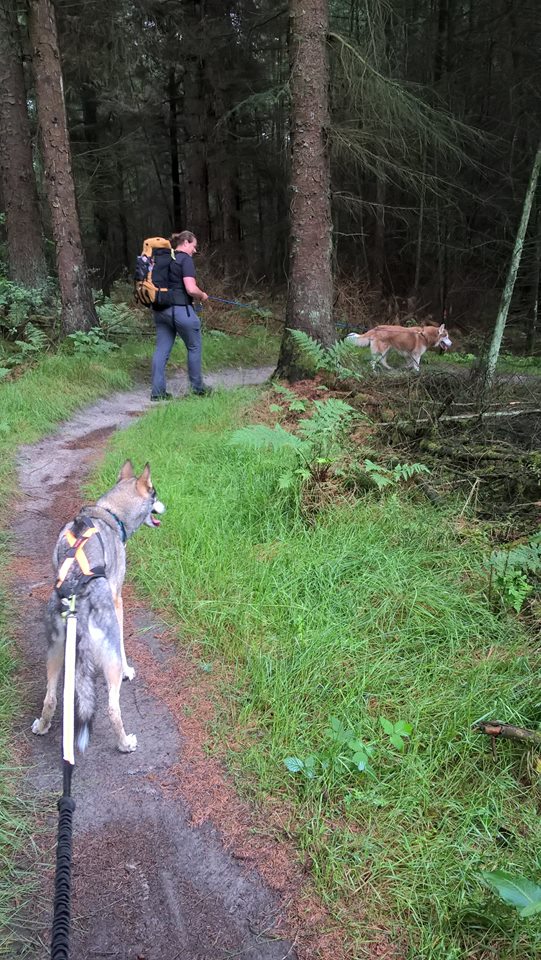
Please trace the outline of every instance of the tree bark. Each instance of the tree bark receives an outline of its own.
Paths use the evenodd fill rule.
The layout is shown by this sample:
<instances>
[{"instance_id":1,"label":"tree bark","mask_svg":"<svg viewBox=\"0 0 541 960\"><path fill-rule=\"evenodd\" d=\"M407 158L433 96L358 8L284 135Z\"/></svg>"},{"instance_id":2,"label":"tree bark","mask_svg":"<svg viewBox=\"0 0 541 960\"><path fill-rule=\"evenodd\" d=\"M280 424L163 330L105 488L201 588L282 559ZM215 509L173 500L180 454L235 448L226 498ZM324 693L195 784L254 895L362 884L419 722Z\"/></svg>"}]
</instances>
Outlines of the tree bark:
<instances>
[{"instance_id":1,"label":"tree bark","mask_svg":"<svg viewBox=\"0 0 541 960\"><path fill-rule=\"evenodd\" d=\"M315 0L309 5L302 0L290 0L290 29L289 42L291 105L290 254L289 287L286 311L286 323L276 375L292 379L302 373L302 364L287 328L302 330L327 347L336 340L332 316L333 288L331 263L332 241L332 227L330 197L330 162L327 138L329 123L329 75L326 46L328 23L328 0Z\"/></svg>"},{"instance_id":2,"label":"tree bark","mask_svg":"<svg viewBox=\"0 0 541 960\"><path fill-rule=\"evenodd\" d=\"M386 184L383 176L378 174L376 180L376 195L373 254L373 274L372 281L381 301L383 297L385 285L385 216L386 192Z\"/></svg>"},{"instance_id":3,"label":"tree bark","mask_svg":"<svg viewBox=\"0 0 541 960\"><path fill-rule=\"evenodd\" d=\"M5 207L9 270L10 279L23 286L34 287L43 282L47 276L40 211L33 165L32 149L19 30L13 0L0 0L0 87L2 91L0 102L0 153L3 195Z\"/></svg>"},{"instance_id":4,"label":"tree bark","mask_svg":"<svg viewBox=\"0 0 541 960\"><path fill-rule=\"evenodd\" d=\"M211 226L208 189L209 179L207 160L208 136L207 66L205 60L204 27L203 22L206 10L204 0L189 0L184 5L186 43L184 61L182 110L184 133L184 174L186 209L186 222L183 228L191 230L195 233L201 246L207 243L211 237Z\"/></svg>"},{"instance_id":5,"label":"tree bark","mask_svg":"<svg viewBox=\"0 0 541 960\"><path fill-rule=\"evenodd\" d=\"M42 145L45 185L50 209L62 306L61 325L64 336L79 330L87 331L98 322L87 274L86 261L82 245L72 170L71 153L67 125L55 16L50 0L29 0L29 31L32 48L39 125Z\"/></svg>"},{"instance_id":6,"label":"tree bark","mask_svg":"<svg viewBox=\"0 0 541 960\"><path fill-rule=\"evenodd\" d=\"M110 257L110 212L106 185L109 179L107 169L109 165L105 152L102 152L98 168L101 173L99 195L96 191L92 196L92 205L95 239L94 248L89 255L89 259L92 265L98 265L102 291L105 296L110 296L112 280ZM88 75L81 84L81 102L85 139L91 153L96 157L100 147L104 146L100 141L100 127L98 111L97 89Z\"/></svg>"},{"instance_id":7,"label":"tree bark","mask_svg":"<svg viewBox=\"0 0 541 960\"><path fill-rule=\"evenodd\" d=\"M169 126L171 169L173 214L173 225L175 230L182 229L181 225L184 221L180 179L180 166L178 140L178 110L179 88L175 66L171 66L169 71L168 86L169 118Z\"/></svg>"},{"instance_id":8,"label":"tree bark","mask_svg":"<svg viewBox=\"0 0 541 960\"><path fill-rule=\"evenodd\" d=\"M531 274L531 306L528 320L526 350L528 354L533 355L535 350L538 335L539 315L539 304L541 289L540 280L541 282L541 203L538 201L535 219L535 235L533 243L533 264Z\"/></svg>"},{"instance_id":9,"label":"tree bark","mask_svg":"<svg viewBox=\"0 0 541 960\"><path fill-rule=\"evenodd\" d=\"M185 163L186 215L186 229L192 230L197 236L201 244L207 243L210 236L210 218L208 204L208 176L206 151L205 118L206 108L203 95L204 71L199 57L188 56L186 60L186 69L184 75L184 118L185 140L184 155Z\"/></svg>"},{"instance_id":10,"label":"tree bark","mask_svg":"<svg viewBox=\"0 0 541 960\"><path fill-rule=\"evenodd\" d=\"M426 192L426 167L427 157L426 146L424 144L422 154L422 164L423 176L421 188L417 234L416 250L415 271L413 287L413 295L417 301L419 294L422 260L423 234L424 228L424 216Z\"/></svg>"},{"instance_id":11,"label":"tree bark","mask_svg":"<svg viewBox=\"0 0 541 960\"><path fill-rule=\"evenodd\" d=\"M486 389L490 388L493 382L509 308L520 263L527 228L534 196L541 168L541 140L538 145L524 202L521 219L516 237L515 244L506 282L502 296L496 323L485 366L483 371Z\"/></svg>"}]
</instances>

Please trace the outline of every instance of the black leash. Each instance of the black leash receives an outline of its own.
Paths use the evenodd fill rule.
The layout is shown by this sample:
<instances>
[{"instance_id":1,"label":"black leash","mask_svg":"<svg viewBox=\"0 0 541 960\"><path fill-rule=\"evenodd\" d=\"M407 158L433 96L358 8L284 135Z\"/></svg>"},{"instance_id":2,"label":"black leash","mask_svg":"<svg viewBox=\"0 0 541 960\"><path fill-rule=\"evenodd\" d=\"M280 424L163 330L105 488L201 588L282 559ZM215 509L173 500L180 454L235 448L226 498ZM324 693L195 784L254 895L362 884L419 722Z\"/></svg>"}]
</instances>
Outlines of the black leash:
<instances>
[{"instance_id":1,"label":"black leash","mask_svg":"<svg viewBox=\"0 0 541 960\"><path fill-rule=\"evenodd\" d=\"M253 310L251 311L257 312L258 308L248 304L244 304L237 301L229 300L209 295L208 299L212 301L218 302L235 306L239 308Z\"/></svg>"},{"instance_id":2,"label":"black leash","mask_svg":"<svg viewBox=\"0 0 541 960\"><path fill-rule=\"evenodd\" d=\"M72 765L64 761L64 788L62 797L58 800L59 820L57 842L55 884L54 911L52 930L51 951L51 960L69 960L69 942L71 911L71 871L72 849L72 825L75 802L71 795L71 778L73 769Z\"/></svg>"},{"instance_id":3,"label":"black leash","mask_svg":"<svg viewBox=\"0 0 541 960\"><path fill-rule=\"evenodd\" d=\"M66 639L64 669L63 715L63 793L58 801L59 819L57 841L54 907L51 946L51 960L69 960L69 942L71 911L72 824L75 802L71 795L71 782L74 765L74 701L76 628L75 595L71 596L63 601L69 608L64 615L66 620Z\"/></svg>"}]
</instances>

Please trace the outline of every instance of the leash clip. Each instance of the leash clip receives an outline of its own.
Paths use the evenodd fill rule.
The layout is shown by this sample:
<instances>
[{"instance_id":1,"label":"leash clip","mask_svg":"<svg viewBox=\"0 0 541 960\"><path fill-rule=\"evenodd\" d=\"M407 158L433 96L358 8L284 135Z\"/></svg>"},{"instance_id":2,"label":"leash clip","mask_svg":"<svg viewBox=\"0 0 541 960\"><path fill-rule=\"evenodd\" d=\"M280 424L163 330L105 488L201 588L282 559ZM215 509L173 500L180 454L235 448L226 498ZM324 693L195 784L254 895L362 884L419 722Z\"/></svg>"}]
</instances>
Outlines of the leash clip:
<instances>
[{"instance_id":1,"label":"leash clip","mask_svg":"<svg viewBox=\"0 0 541 960\"><path fill-rule=\"evenodd\" d=\"M62 597L62 605L68 609L63 610L61 614L62 618L66 619L71 616L75 616L76 612L76 594L72 594L68 597Z\"/></svg>"}]
</instances>

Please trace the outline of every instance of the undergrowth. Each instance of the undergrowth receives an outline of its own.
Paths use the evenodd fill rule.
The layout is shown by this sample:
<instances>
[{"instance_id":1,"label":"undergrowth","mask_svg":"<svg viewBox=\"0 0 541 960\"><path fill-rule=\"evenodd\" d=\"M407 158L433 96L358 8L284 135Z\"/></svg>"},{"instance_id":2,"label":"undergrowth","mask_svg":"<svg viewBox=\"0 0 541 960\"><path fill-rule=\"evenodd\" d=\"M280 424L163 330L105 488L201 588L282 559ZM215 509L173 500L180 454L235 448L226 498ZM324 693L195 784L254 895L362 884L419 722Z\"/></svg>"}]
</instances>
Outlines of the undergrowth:
<instances>
[{"instance_id":1,"label":"undergrowth","mask_svg":"<svg viewBox=\"0 0 541 960\"><path fill-rule=\"evenodd\" d=\"M482 873L500 869L535 880L541 879L538 773L521 746L501 742L494 758L487 740L472 731L473 721L489 717L537 729L541 711L534 653L519 621L491 605L485 564L489 546L476 524L474 537L455 521L451 507L442 512L393 484L356 502L329 506L309 526L279 481L284 468L283 449L231 448L230 437L249 420L253 394L245 390L158 409L114 440L107 463L93 489L96 494L113 482L122 459L150 460L153 478L168 509L161 527L130 544L131 574L154 604L176 613L180 638L206 663L225 661L233 673L224 692L219 733L240 786L250 796L286 797L294 805L285 828L292 834L321 891L339 917L354 955L361 957L382 930L410 960L458 960L462 957L533 958L541 945L540 917L522 919L497 903L482 881Z\"/></svg>"}]
</instances>

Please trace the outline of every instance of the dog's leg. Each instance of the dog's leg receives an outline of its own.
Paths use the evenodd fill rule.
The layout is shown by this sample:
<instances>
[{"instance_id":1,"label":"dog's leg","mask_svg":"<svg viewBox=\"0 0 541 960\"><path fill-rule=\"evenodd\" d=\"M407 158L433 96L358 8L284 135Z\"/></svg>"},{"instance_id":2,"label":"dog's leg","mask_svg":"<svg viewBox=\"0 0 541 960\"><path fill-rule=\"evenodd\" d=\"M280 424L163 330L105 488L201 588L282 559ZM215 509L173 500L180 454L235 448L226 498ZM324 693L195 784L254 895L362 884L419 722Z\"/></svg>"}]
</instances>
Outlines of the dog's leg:
<instances>
[{"instance_id":1,"label":"dog's leg","mask_svg":"<svg viewBox=\"0 0 541 960\"><path fill-rule=\"evenodd\" d=\"M126 658L123 635L123 603L120 591L117 596L113 598L114 602L115 610L119 626L120 634L120 644L123 678L131 681L135 676L135 668L129 666Z\"/></svg>"},{"instance_id":2,"label":"dog's leg","mask_svg":"<svg viewBox=\"0 0 541 960\"><path fill-rule=\"evenodd\" d=\"M379 361L382 367L383 367L387 370L392 370L393 368L388 364L386 360L386 356L389 351L390 347L389 347L383 351L380 355L379 357Z\"/></svg>"},{"instance_id":3,"label":"dog's leg","mask_svg":"<svg viewBox=\"0 0 541 960\"><path fill-rule=\"evenodd\" d=\"M371 364L372 370L375 374L377 372L379 363L381 359L381 354L378 350L373 342L370 343L371 357Z\"/></svg>"},{"instance_id":4,"label":"dog's leg","mask_svg":"<svg viewBox=\"0 0 541 960\"><path fill-rule=\"evenodd\" d=\"M44 735L49 731L56 707L57 703L57 698L56 693L58 681L62 668L64 657L63 637L60 637L60 642L55 642L49 649L47 657L47 688L42 710L41 718L37 718L32 725L32 732L39 735Z\"/></svg>"},{"instance_id":5,"label":"dog's leg","mask_svg":"<svg viewBox=\"0 0 541 960\"><path fill-rule=\"evenodd\" d=\"M118 749L122 752L133 752L137 746L137 737L133 734L126 734L124 728L120 708L120 693L123 669L120 660L115 660L107 663L104 667L104 672L108 690L108 710L109 716L117 741Z\"/></svg>"}]
</instances>

